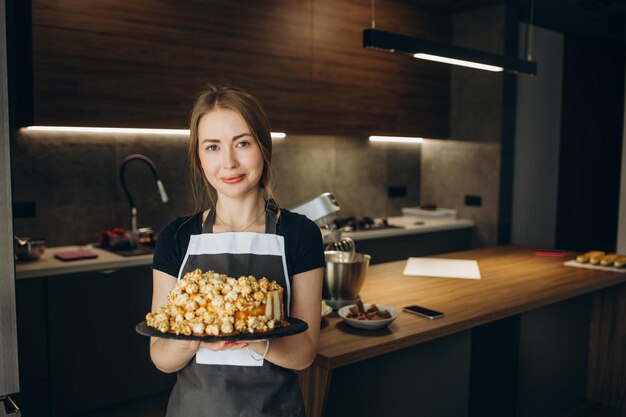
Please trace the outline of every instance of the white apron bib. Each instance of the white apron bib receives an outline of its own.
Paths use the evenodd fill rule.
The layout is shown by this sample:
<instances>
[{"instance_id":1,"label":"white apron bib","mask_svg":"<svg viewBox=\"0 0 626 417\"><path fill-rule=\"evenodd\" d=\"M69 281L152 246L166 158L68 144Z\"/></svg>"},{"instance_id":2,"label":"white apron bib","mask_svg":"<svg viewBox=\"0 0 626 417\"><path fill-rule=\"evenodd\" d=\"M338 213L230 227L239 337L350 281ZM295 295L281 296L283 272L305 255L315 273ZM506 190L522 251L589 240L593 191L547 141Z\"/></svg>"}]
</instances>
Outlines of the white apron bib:
<instances>
[{"instance_id":1,"label":"white apron bib","mask_svg":"<svg viewBox=\"0 0 626 417\"><path fill-rule=\"evenodd\" d=\"M290 310L290 301L291 289L287 269L283 236L276 235L276 212L275 205L270 200L266 212L266 230L265 234L252 232L229 232L214 234L212 230L215 210L211 209L203 227L203 233L199 235L192 235L178 275L178 281L182 278L184 274L199 268L204 272L211 270L237 278L243 275L252 275L259 279L264 276L270 280L276 280L285 290L283 303L286 307L286 315ZM216 351L202 348L197 352L195 360L197 364L213 365L263 366L263 360L254 360L247 349Z\"/></svg>"}]
</instances>

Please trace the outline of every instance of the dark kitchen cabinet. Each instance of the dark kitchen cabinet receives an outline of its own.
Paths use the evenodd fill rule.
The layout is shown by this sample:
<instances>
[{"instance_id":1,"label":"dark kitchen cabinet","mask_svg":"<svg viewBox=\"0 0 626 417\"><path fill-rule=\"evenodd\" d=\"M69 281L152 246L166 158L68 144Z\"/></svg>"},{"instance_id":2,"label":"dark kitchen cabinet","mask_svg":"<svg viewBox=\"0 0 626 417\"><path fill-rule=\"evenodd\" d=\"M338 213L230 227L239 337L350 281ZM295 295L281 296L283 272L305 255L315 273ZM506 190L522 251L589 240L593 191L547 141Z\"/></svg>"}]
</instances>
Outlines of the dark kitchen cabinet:
<instances>
[{"instance_id":1,"label":"dark kitchen cabinet","mask_svg":"<svg viewBox=\"0 0 626 417\"><path fill-rule=\"evenodd\" d=\"M195 94L207 80L228 82L245 88L260 98L269 116L272 130L298 134L401 134L448 138L450 67L363 48L361 32L372 24L370 2L325 0L319 1L264 0L246 3L217 0L197 2L157 2L146 0L127 2L86 2L79 0L56 2L33 0L31 16L21 16L22 23L32 26L32 71L33 123L41 125L112 126L185 128ZM388 0L377 3L376 16L378 26L392 28L397 32L449 43L451 36L450 17L443 13L425 10L410 2Z\"/></svg>"},{"instance_id":2,"label":"dark kitchen cabinet","mask_svg":"<svg viewBox=\"0 0 626 417\"><path fill-rule=\"evenodd\" d=\"M37 412L29 415L58 417L69 416L129 400L136 399L170 390L174 383L175 376L161 373L152 364L149 357L149 339L136 333L133 327L143 319L150 307L152 286L150 265L113 271L66 275L33 280L18 280L18 309L22 315L17 327L20 335L20 353L27 363L21 378L26 407L35 407ZM33 335L26 326L33 328L38 332Z\"/></svg>"},{"instance_id":3,"label":"dark kitchen cabinet","mask_svg":"<svg viewBox=\"0 0 626 417\"><path fill-rule=\"evenodd\" d=\"M101 272L49 278L48 286L49 348L52 416L65 416L170 389L173 384L173 375L166 375L155 369L149 358L149 339L135 333L134 326L143 319L150 306L152 288L150 266L123 269L110 273Z\"/></svg>"},{"instance_id":4,"label":"dark kitchen cabinet","mask_svg":"<svg viewBox=\"0 0 626 417\"><path fill-rule=\"evenodd\" d=\"M18 345L20 392L15 397L24 417L33 416L49 417L50 404L50 379L48 365L48 342L46 278L37 278L35 279L20 279L16 281L16 302Z\"/></svg>"}]
</instances>

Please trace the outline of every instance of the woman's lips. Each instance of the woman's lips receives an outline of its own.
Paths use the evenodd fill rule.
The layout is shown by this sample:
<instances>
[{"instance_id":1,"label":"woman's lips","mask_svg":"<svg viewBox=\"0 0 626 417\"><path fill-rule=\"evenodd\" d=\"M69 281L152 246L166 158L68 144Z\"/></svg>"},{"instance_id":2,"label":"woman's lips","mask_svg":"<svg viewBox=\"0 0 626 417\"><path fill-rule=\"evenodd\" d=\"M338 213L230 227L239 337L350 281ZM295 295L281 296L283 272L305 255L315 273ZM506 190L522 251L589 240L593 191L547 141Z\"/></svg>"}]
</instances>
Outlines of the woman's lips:
<instances>
[{"instance_id":1,"label":"woman's lips","mask_svg":"<svg viewBox=\"0 0 626 417\"><path fill-rule=\"evenodd\" d=\"M242 175L238 175L229 177L224 177L223 176L222 181L228 184L233 184L239 182L243 180L245 176L245 174L240 174Z\"/></svg>"}]
</instances>

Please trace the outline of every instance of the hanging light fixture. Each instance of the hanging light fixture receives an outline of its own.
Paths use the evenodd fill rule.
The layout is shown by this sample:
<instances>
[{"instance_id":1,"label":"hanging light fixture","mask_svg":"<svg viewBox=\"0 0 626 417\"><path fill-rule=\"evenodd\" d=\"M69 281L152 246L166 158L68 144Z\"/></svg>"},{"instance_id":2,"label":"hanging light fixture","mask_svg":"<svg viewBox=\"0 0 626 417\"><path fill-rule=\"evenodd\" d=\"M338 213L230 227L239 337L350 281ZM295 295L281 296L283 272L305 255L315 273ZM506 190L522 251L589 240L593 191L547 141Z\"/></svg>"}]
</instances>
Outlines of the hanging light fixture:
<instances>
[{"instance_id":1,"label":"hanging light fixture","mask_svg":"<svg viewBox=\"0 0 626 417\"><path fill-rule=\"evenodd\" d=\"M524 74L535 75L537 70L537 64L528 60L524 60L508 56L503 56L473 49L435 42L419 38L380 30L375 28L375 17L374 0L372 0L372 27L363 31L363 46L366 48L380 50L393 53L399 53L409 55L415 58L474 68L482 70L497 72L507 71L517 74ZM530 52L526 55L530 58Z\"/></svg>"}]
</instances>

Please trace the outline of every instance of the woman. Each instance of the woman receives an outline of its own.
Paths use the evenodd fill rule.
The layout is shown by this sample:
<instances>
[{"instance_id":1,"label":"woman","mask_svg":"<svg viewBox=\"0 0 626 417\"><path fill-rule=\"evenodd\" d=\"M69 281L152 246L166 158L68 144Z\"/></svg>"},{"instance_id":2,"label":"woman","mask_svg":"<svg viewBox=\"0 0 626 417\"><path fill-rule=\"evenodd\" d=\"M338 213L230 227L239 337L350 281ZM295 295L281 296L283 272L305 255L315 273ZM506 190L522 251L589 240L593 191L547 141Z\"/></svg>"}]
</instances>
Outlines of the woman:
<instances>
[{"instance_id":1,"label":"woman","mask_svg":"<svg viewBox=\"0 0 626 417\"><path fill-rule=\"evenodd\" d=\"M163 230L158 239L153 262L153 289L152 310L167 303L167 295L186 272L199 268L204 271L211 270L231 276L251 275L275 280L284 287L284 304L289 315L306 321L309 327L306 332L269 341L204 343L151 337L150 356L158 369L168 373L177 372L177 380L169 400L167 417L224 416L304 416L304 408L295 370L310 366L316 354L320 327L320 308L324 261L322 239L318 227L305 217L277 207L273 200L270 130L264 112L255 98L238 88L209 86L196 100L191 115L189 152L196 199L202 209L192 216L176 219Z\"/></svg>"}]
</instances>

